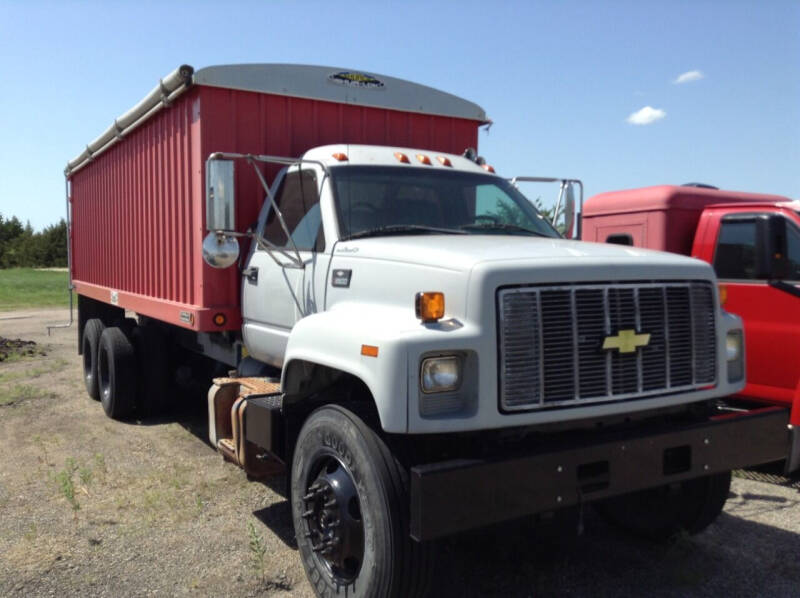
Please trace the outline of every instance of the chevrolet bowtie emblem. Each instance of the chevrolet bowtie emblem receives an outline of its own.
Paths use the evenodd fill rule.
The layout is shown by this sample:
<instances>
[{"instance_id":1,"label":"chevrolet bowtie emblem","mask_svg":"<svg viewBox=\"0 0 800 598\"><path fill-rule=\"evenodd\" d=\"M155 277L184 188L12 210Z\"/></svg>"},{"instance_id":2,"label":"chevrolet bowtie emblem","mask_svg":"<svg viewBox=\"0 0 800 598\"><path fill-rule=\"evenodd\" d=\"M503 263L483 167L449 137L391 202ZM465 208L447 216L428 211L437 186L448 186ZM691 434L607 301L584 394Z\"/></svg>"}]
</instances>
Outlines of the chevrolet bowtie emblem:
<instances>
[{"instance_id":1,"label":"chevrolet bowtie emblem","mask_svg":"<svg viewBox=\"0 0 800 598\"><path fill-rule=\"evenodd\" d=\"M609 336L604 338L602 349L606 350L613 349L618 349L620 353L634 353L638 347L643 347L648 345L650 340L650 333L636 334L634 329L627 329L625 330L620 330L616 336Z\"/></svg>"}]
</instances>

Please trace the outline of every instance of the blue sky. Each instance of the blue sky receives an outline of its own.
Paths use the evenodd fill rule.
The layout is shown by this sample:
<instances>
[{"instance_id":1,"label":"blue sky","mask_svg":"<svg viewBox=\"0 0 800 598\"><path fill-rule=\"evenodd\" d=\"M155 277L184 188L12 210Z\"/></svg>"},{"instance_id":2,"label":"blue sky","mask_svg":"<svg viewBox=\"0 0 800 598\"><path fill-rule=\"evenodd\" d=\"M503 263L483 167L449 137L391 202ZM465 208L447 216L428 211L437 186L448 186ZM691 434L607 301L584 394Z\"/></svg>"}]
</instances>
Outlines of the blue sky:
<instances>
[{"instance_id":1,"label":"blue sky","mask_svg":"<svg viewBox=\"0 0 800 598\"><path fill-rule=\"evenodd\" d=\"M236 62L291 62L345 67L408 79L445 90L480 104L495 122L489 132L480 134L480 150L502 175L550 175L582 178L589 196L602 191L663 183L706 182L725 188L800 197L800 0L706 1L439 2L291 2L280 0L256 2L49 2L0 0L0 214L28 219L37 230L58 220L64 212L63 168L67 162L181 62L197 67ZM660 118L649 124L631 124L625 119L644 108ZM673 83L680 74L700 70L703 78L680 84Z\"/></svg>"}]
</instances>

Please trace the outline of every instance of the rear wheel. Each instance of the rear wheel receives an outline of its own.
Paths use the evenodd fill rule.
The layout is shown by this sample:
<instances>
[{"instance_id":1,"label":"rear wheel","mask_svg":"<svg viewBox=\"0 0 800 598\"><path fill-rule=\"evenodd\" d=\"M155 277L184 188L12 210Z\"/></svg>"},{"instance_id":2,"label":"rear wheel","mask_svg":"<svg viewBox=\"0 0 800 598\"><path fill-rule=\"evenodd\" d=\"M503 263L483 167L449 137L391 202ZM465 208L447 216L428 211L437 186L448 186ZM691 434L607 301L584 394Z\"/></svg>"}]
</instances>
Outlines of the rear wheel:
<instances>
[{"instance_id":1,"label":"rear wheel","mask_svg":"<svg viewBox=\"0 0 800 598\"><path fill-rule=\"evenodd\" d=\"M100 398L106 415L114 419L124 419L130 416L134 411L137 367L133 344L118 326L104 329L100 339L98 357L98 380L100 392Z\"/></svg>"},{"instance_id":2,"label":"rear wheel","mask_svg":"<svg viewBox=\"0 0 800 598\"><path fill-rule=\"evenodd\" d=\"M724 472L613 498L597 503L596 508L607 520L628 532L654 540L664 540L682 532L693 534L701 532L713 522L722 511L730 491L731 472Z\"/></svg>"},{"instance_id":3,"label":"rear wheel","mask_svg":"<svg viewBox=\"0 0 800 598\"><path fill-rule=\"evenodd\" d=\"M88 319L85 325L82 337L82 351L84 380L87 391L90 397L95 400L100 400L100 393L98 381L98 355L100 338L105 327L102 321L98 318Z\"/></svg>"},{"instance_id":4,"label":"rear wheel","mask_svg":"<svg viewBox=\"0 0 800 598\"><path fill-rule=\"evenodd\" d=\"M319 596L375 597L409 597L423 595L430 577L432 561L431 545L414 542L409 536L407 479L404 470L378 435L353 413L339 406L326 406L310 414L299 435L293 459L291 477L292 513L299 551L310 582Z\"/></svg>"}]
</instances>

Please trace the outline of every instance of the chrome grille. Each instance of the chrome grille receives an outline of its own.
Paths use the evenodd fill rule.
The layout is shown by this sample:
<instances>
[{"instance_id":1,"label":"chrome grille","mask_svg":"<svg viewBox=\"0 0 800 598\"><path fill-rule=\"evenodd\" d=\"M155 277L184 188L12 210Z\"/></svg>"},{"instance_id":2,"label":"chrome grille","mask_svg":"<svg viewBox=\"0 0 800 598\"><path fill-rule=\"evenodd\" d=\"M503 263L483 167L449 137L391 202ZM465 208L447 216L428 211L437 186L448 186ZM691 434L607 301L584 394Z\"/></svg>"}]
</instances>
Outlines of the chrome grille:
<instances>
[{"instance_id":1,"label":"chrome grille","mask_svg":"<svg viewBox=\"0 0 800 598\"><path fill-rule=\"evenodd\" d=\"M536 286L498 290L500 366L500 402L504 410L523 410L606 401L614 401L650 395L691 390L716 383L716 345L714 293L710 282L688 282L585 284L562 286ZM602 349L604 338L618 334L622 329L650 334L649 344L630 353Z\"/></svg>"}]
</instances>

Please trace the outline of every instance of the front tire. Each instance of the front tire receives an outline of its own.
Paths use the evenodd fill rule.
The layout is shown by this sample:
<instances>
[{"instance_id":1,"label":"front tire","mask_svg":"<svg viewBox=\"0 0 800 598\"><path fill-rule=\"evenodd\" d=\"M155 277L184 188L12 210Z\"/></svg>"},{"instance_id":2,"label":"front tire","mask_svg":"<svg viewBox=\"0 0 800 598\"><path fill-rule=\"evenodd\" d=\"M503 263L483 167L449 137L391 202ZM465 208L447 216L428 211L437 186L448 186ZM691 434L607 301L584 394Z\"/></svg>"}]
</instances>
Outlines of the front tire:
<instances>
[{"instance_id":1,"label":"front tire","mask_svg":"<svg viewBox=\"0 0 800 598\"><path fill-rule=\"evenodd\" d=\"M633 534L657 541L669 539L683 531L691 535L697 534L713 523L722 511L730 491L731 472L723 472L670 485L641 491L613 498L597 503L597 510L611 523Z\"/></svg>"},{"instance_id":2,"label":"front tire","mask_svg":"<svg viewBox=\"0 0 800 598\"><path fill-rule=\"evenodd\" d=\"M409 501L405 471L379 436L355 414L341 407L332 405L320 408L309 416L299 434L292 463L291 480L292 515L301 558L309 580L318 596L377 597L408 597L424 595L431 574L432 554L431 545L418 543L410 539L408 525Z\"/></svg>"}]
</instances>

